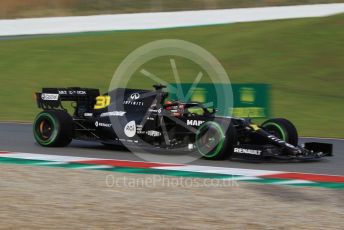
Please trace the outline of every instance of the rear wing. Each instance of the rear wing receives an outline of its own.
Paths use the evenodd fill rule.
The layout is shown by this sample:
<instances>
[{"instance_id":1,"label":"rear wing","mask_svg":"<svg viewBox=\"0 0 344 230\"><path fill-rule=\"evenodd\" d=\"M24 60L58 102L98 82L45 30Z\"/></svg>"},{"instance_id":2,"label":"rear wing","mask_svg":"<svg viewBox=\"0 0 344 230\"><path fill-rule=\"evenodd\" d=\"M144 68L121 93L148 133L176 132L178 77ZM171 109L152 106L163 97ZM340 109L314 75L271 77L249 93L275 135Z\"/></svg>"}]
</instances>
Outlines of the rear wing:
<instances>
[{"instance_id":1,"label":"rear wing","mask_svg":"<svg viewBox=\"0 0 344 230\"><path fill-rule=\"evenodd\" d=\"M93 111L94 106L96 102L96 99L100 94L98 89L84 88L72 87L70 88L43 88L41 92L36 92L35 94L38 107L44 110L55 109L61 109L65 110L62 104L62 101L69 101L74 102L77 104L74 106L75 110L74 116L81 116L85 113Z\"/></svg>"}]
</instances>

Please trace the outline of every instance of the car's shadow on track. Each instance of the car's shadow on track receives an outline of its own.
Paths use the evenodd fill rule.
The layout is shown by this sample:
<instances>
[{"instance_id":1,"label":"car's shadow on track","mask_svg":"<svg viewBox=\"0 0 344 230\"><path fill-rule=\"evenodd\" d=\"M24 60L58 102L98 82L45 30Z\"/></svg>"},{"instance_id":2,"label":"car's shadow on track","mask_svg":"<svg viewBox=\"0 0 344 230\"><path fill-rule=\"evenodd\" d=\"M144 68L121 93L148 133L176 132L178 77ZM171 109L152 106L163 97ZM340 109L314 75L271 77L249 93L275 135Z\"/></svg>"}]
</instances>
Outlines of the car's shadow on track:
<instances>
[{"instance_id":1,"label":"car's shadow on track","mask_svg":"<svg viewBox=\"0 0 344 230\"><path fill-rule=\"evenodd\" d=\"M233 162L244 163L248 163L259 164L263 163L265 164L269 163L273 164L284 163L294 163L292 164L299 163L310 163L321 162L325 162L329 160L327 159L312 159L304 160L286 159L248 159L230 158L232 159L228 159Z\"/></svg>"},{"instance_id":2,"label":"car's shadow on track","mask_svg":"<svg viewBox=\"0 0 344 230\"><path fill-rule=\"evenodd\" d=\"M113 151L126 153L131 154L137 153L141 153L156 154L157 156L162 155L170 156L172 154L176 156L188 155L191 156L191 155L198 159L199 158L200 158L198 153L194 152L182 151L176 151L172 149L162 149L155 149L149 148L135 147L135 146L130 149L125 146L108 144L104 144L96 142L92 143L89 142L75 141L68 147L71 148L89 150L98 150L106 152L110 152Z\"/></svg>"},{"instance_id":3,"label":"car's shadow on track","mask_svg":"<svg viewBox=\"0 0 344 230\"><path fill-rule=\"evenodd\" d=\"M95 142L96 143L84 143L74 142L68 147L70 148L83 149L88 150L86 149L93 150L110 151L118 151L129 152L131 151L124 146L116 145L103 144Z\"/></svg>"},{"instance_id":4,"label":"car's shadow on track","mask_svg":"<svg viewBox=\"0 0 344 230\"><path fill-rule=\"evenodd\" d=\"M151 149L147 150L138 148L134 148L134 153L129 149L124 146L107 144L103 144L95 142L96 143L74 141L69 147L70 148L80 149L87 150L92 150L101 151L107 154L111 154L112 151L121 152L124 154L135 154L136 152L140 153L144 153L145 151L149 151L149 154L160 156L169 156L172 154L175 156L180 156L187 155L195 157L195 160L198 161L200 160L206 162L231 162L251 164L290 164L288 163L296 164L300 164L300 163L304 164L320 162L326 162L330 160L326 159L320 159L304 160L300 160L272 159L274 158L268 159L249 159L233 158L229 158L225 160L207 160L202 158L195 152L181 152L170 150L163 150L155 149L157 150Z\"/></svg>"}]
</instances>

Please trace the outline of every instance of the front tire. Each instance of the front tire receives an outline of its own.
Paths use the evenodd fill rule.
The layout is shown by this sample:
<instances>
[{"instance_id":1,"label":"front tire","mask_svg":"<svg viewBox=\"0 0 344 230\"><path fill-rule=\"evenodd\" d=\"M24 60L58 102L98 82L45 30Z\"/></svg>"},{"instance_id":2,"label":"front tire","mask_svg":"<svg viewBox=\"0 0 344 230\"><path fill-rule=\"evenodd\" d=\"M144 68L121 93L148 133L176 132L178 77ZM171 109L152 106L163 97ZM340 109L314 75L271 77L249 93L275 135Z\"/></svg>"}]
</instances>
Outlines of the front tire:
<instances>
[{"instance_id":1,"label":"front tire","mask_svg":"<svg viewBox=\"0 0 344 230\"><path fill-rule=\"evenodd\" d=\"M67 112L60 110L48 110L44 111L37 115L33 125L33 131L36 142L42 146L47 147L62 147L66 146L71 142L73 137L74 123L72 118Z\"/></svg>"},{"instance_id":2,"label":"front tire","mask_svg":"<svg viewBox=\"0 0 344 230\"><path fill-rule=\"evenodd\" d=\"M235 128L232 124L229 125L225 134L223 128L216 122L210 121L203 124L198 130L196 134L196 138L195 142L197 150L202 156L203 158L213 160L222 160L227 158L231 155L233 151L233 147L237 142L237 136Z\"/></svg>"},{"instance_id":3,"label":"front tire","mask_svg":"<svg viewBox=\"0 0 344 230\"><path fill-rule=\"evenodd\" d=\"M280 139L295 146L299 145L298 144L298 135L297 130L293 124L289 120L282 118L274 118L276 119L271 119L264 122L261 126L264 130L270 133Z\"/></svg>"}]
</instances>

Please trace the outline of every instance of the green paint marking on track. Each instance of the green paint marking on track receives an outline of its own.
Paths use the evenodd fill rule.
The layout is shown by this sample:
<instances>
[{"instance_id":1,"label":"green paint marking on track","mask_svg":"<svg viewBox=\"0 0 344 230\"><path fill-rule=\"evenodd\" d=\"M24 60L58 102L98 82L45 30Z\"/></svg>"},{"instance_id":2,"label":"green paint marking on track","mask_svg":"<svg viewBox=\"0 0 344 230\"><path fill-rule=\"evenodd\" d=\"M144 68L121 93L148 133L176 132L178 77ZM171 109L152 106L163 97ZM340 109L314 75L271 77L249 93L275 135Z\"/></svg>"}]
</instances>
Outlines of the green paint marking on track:
<instances>
[{"instance_id":1,"label":"green paint marking on track","mask_svg":"<svg viewBox=\"0 0 344 230\"><path fill-rule=\"evenodd\" d=\"M33 165L39 163L47 163L52 161L39 160L23 159L16 158L0 157L0 163L3 164L16 164Z\"/></svg>"},{"instance_id":2,"label":"green paint marking on track","mask_svg":"<svg viewBox=\"0 0 344 230\"><path fill-rule=\"evenodd\" d=\"M43 165L41 166L57 167L64 168L79 169L86 168L90 166L95 166L90 164L74 163L66 162L66 164L53 164Z\"/></svg>"},{"instance_id":3,"label":"green paint marking on track","mask_svg":"<svg viewBox=\"0 0 344 230\"><path fill-rule=\"evenodd\" d=\"M342 189L340 190L344 189L344 183L325 182L315 182L317 183L313 183L307 184L308 183L302 184L304 183L296 184L292 184L290 185L297 186L307 186L318 187L325 188L338 189Z\"/></svg>"},{"instance_id":4,"label":"green paint marking on track","mask_svg":"<svg viewBox=\"0 0 344 230\"><path fill-rule=\"evenodd\" d=\"M273 184L279 182L287 181L289 179L284 179L270 178L266 179L268 178L259 178L255 180L242 180L240 181L249 182L254 182L268 184Z\"/></svg>"},{"instance_id":5,"label":"green paint marking on track","mask_svg":"<svg viewBox=\"0 0 344 230\"><path fill-rule=\"evenodd\" d=\"M279 182L284 182L290 180L288 179L270 179L260 178L262 179L252 180L241 180L239 181L246 182L250 182L266 184L277 185L286 185L304 187L318 187L325 188L340 189L344 189L344 183L325 182L304 183L297 183L293 184L292 181L289 185L289 183L281 184L276 184Z\"/></svg>"}]
</instances>

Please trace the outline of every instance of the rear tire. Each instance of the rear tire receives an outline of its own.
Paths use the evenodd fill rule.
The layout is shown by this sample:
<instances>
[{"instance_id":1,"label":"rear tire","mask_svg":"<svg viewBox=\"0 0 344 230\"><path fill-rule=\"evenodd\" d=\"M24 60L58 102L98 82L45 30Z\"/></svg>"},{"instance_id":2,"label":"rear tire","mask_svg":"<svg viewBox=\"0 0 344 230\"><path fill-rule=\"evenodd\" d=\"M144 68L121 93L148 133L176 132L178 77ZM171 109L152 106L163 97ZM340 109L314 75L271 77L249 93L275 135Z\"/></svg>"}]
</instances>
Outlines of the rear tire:
<instances>
[{"instance_id":1,"label":"rear tire","mask_svg":"<svg viewBox=\"0 0 344 230\"><path fill-rule=\"evenodd\" d=\"M264 122L261 126L264 130L281 139L286 142L296 146L298 145L298 135L297 130L293 124L289 120L282 118L274 118L276 119L271 119Z\"/></svg>"},{"instance_id":2,"label":"rear tire","mask_svg":"<svg viewBox=\"0 0 344 230\"><path fill-rule=\"evenodd\" d=\"M67 112L60 110L48 110L44 111L37 115L33 125L33 131L36 142L42 146L47 147L63 147L68 145L72 141L74 129L74 123L72 118Z\"/></svg>"},{"instance_id":3,"label":"rear tire","mask_svg":"<svg viewBox=\"0 0 344 230\"><path fill-rule=\"evenodd\" d=\"M228 127L226 134L218 123L210 121L203 124L198 130L196 134L196 140L195 140L197 151L201 154L203 158L213 160L222 160L228 158L233 152L233 148L237 141L237 136L235 127L231 123Z\"/></svg>"}]
</instances>

